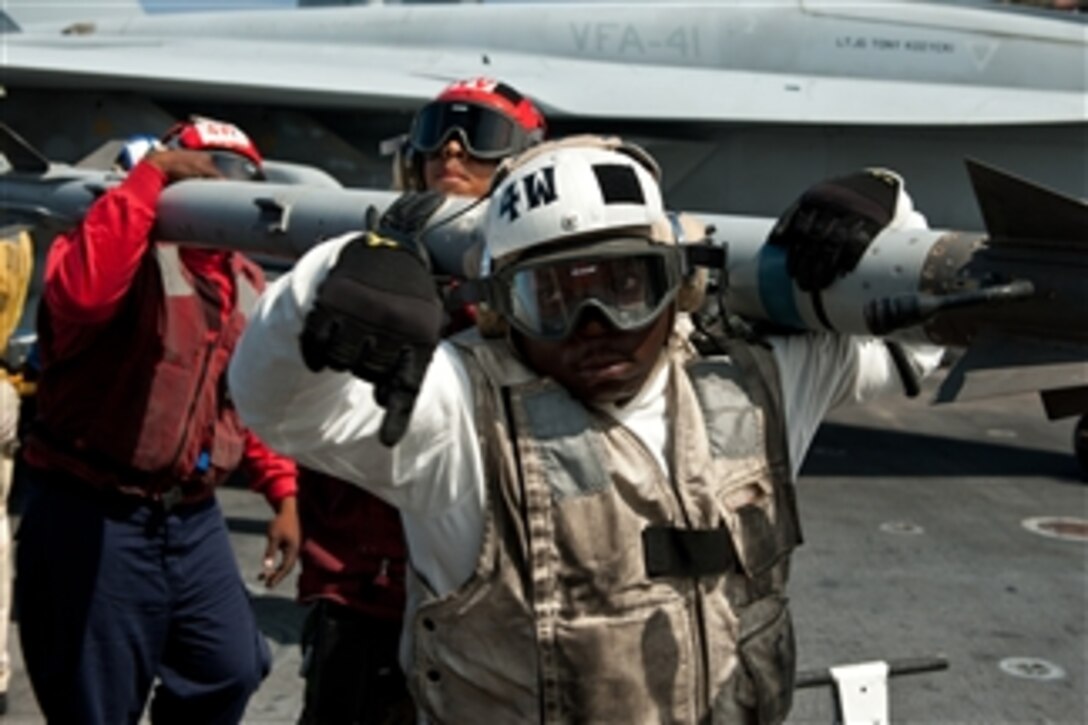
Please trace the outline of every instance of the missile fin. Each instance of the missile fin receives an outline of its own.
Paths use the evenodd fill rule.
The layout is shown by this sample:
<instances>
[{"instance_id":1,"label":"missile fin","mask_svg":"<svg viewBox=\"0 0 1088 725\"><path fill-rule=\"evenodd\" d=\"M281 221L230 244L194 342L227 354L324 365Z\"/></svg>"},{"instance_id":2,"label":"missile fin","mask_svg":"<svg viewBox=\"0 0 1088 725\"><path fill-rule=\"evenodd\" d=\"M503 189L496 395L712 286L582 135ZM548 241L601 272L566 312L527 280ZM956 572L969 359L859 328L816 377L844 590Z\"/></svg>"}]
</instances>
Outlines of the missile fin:
<instances>
[{"instance_id":1,"label":"missile fin","mask_svg":"<svg viewBox=\"0 0 1088 725\"><path fill-rule=\"evenodd\" d=\"M966 164L985 225L993 246L1032 241L1059 244L1088 245L1088 202L1070 197L972 159L967 159Z\"/></svg>"},{"instance_id":2,"label":"missile fin","mask_svg":"<svg viewBox=\"0 0 1088 725\"><path fill-rule=\"evenodd\" d=\"M16 171L35 174L42 174L49 170L50 164L48 160L29 143L8 126L0 121L0 151L6 158L11 167Z\"/></svg>"},{"instance_id":3,"label":"missile fin","mask_svg":"<svg viewBox=\"0 0 1088 725\"><path fill-rule=\"evenodd\" d=\"M1081 415L1088 413L1088 386L1075 386L1050 390L1043 390L1040 394L1048 419L1053 420L1072 416Z\"/></svg>"},{"instance_id":4,"label":"missile fin","mask_svg":"<svg viewBox=\"0 0 1088 725\"><path fill-rule=\"evenodd\" d=\"M78 168L106 170L111 169L114 163L125 144L124 140L114 139L106 142L78 161L75 165Z\"/></svg>"},{"instance_id":5,"label":"missile fin","mask_svg":"<svg viewBox=\"0 0 1088 725\"><path fill-rule=\"evenodd\" d=\"M1088 352L1083 345L1000 334L983 333L973 341L939 387L934 402L939 403L980 399L1029 392L1088 386Z\"/></svg>"}]
</instances>

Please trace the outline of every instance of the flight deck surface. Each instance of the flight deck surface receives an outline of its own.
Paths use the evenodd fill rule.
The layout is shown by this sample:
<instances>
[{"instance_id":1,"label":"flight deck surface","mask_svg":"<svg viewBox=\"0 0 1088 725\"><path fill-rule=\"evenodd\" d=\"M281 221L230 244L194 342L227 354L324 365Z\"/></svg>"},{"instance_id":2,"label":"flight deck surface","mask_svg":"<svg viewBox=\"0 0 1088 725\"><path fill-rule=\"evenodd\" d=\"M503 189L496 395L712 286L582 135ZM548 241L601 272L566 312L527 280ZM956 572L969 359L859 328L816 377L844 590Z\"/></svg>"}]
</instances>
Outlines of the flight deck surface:
<instances>
[{"instance_id":1,"label":"flight deck surface","mask_svg":"<svg viewBox=\"0 0 1088 725\"><path fill-rule=\"evenodd\" d=\"M800 671L880 659L895 660L944 656L947 670L892 679L888 685L892 723L1083 723L1088 707L1088 546L1085 542L1088 494L1071 453L1072 420L1048 422L1036 397L1026 396L934 407L924 401L893 397L865 406L837 410L824 425L811 450L798 486L805 543L794 556L792 586ZM301 707L299 636L304 610L293 602L294 577L269 593L257 579L269 509L260 496L233 487L219 493L236 553L274 657L273 671L249 704L245 723L295 723ZM16 620L12 629L13 674L5 723L42 723L20 658ZM833 708L830 688L798 690L788 724L832 723Z\"/></svg>"}]
</instances>

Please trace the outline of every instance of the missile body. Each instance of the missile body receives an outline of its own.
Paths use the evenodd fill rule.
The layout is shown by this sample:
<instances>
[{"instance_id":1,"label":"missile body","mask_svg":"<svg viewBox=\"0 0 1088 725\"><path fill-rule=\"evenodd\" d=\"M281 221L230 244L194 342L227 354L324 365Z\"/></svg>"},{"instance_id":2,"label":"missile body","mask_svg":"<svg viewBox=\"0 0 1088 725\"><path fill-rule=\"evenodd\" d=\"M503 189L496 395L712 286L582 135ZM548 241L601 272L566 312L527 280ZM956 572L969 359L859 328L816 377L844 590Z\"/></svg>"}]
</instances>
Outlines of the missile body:
<instances>
[{"instance_id":1,"label":"missile body","mask_svg":"<svg viewBox=\"0 0 1088 725\"><path fill-rule=\"evenodd\" d=\"M759 217L694 213L715 228L715 241L727 246L728 290L726 300L732 313L794 329L835 331L852 334L886 334L904 327L900 337L946 345L966 346L985 329L994 328L1037 337L1088 344L1088 285L1083 283L1088 267L1088 240L1015 240L994 238L986 233L939 230L888 230L875 239L854 269L818 295L799 290L786 272L785 250L764 244L774 220ZM257 255L294 259L320 241L351 230L362 230L368 207L385 208L398 196L395 192L339 189L334 190L240 182L196 182L179 183L165 190L159 204L158 233L163 239L233 248ZM452 197L436 214L423 238L437 273L467 275L465 256L482 238L482 220L487 206ZM912 318L911 299L918 298Z\"/></svg>"},{"instance_id":2,"label":"missile body","mask_svg":"<svg viewBox=\"0 0 1088 725\"><path fill-rule=\"evenodd\" d=\"M1088 206L1006 176L995 179L980 169L988 197L981 203L1003 209L1007 219L1031 219L1038 207L1046 210L1048 223L1043 228L986 217L993 225L985 232L934 230L887 230L874 240L855 268L818 294L800 291L787 274L784 249L764 244L774 219L695 213L716 229L715 240L727 247L725 306L732 313L751 320L772 322L778 328L892 336L907 342L928 342L967 350L938 391L938 400L967 399L1041 390L1047 413L1054 418L1088 410L1088 260ZM194 182L167 188L161 201L159 222L162 238L183 241L196 239L257 254L294 258L323 238L361 227L368 207L386 208L396 193L353 190L315 190L267 185ZM452 198L438 212L423 237L437 274L472 275L470 250L482 240L481 224L486 206Z\"/></svg>"},{"instance_id":3,"label":"missile body","mask_svg":"<svg viewBox=\"0 0 1088 725\"><path fill-rule=\"evenodd\" d=\"M1088 410L1088 263L1088 205L977 164L970 168L987 227L985 232L934 230L887 230L874 240L853 270L819 293L803 293L787 275L784 250L764 244L774 219L694 213L715 228L715 241L727 247L725 304L732 314L794 330L831 330L848 334L892 334L905 340L967 348L967 352L938 395L946 400L1040 389L1052 417ZM169 185L160 198L155 236L163 240L235 249L287 266L318 242L346 232L363 229L369 208L384 209L397 197L396 192L344 189L332 181L302 176L289 183L193 180ZM52 166L43 173L11 171L0 175L0 210L5 221L54 228L75 223L98 194L121 179L113 173ZM471 250L480 243L485 204L450 198L436 214L423 237L437 274L471 274Z\"/></svg>"}]
</instances>

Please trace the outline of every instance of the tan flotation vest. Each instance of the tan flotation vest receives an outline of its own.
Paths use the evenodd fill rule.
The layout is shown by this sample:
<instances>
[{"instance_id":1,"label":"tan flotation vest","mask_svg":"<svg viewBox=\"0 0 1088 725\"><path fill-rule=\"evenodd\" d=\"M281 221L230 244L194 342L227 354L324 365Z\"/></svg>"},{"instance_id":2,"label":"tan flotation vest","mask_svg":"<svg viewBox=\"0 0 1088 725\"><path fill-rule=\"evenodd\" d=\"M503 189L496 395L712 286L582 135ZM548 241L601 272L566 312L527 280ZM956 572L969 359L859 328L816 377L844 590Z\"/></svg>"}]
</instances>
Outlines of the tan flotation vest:
<instances>
[{"instance_id":1,"label":"tan flotation vest","mask_svg":"<svg viewBox=\"0 0 1088 725\"><path fill-rule=\"evenodd\" d=\"M776 370L768 350L743 346L727 357L703 358L675 338L668 353L669 478L638 437L606 414L583 406L556 383L538 377L510 356L504 341L483 340L471 332L453 339L463 353L477 395L476 417L488 481L488 507L480 556L472 579L447 597L424 596L414 618L411 686L418 705L433 723L545 723L781 722L790 708L795 658L792 628L784 594L790 552L800 542Z\"/></svg>"}]
</instances>

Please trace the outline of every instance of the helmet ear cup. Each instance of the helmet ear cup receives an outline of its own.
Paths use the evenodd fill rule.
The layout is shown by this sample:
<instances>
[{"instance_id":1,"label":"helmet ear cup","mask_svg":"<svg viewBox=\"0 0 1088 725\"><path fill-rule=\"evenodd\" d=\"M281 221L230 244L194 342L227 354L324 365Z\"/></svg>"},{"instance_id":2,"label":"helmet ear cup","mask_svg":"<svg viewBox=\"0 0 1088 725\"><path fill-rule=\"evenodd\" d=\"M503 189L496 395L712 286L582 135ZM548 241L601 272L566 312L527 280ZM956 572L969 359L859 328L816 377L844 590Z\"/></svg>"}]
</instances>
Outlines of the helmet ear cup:
<instances>
[{"instance_id":1,"label":"helmet ear cup","mask_svg":"<svg viewBox=\"0 0 1088 725\"><path fill-rule=\"evenodd\" d=\"M705 300L708 271L704 269L696 269L684 279L677 293L677 307L682 312L694 312L701 308Z\"/></svg>"},{"instance_id":2,"label":"helmet ear cup","mask_svg":"<svg viewBox=\"0 0 1088 725\"><path fill-rule=\"evenodd\" d=\"M510 328L505 318L485 300L481 300L476 304L475 317L476 327L483 338L504 338L508 333ZM463 260L463 271L468 278L475 279L489 276L492 269L492 264L484 244L480 243L466 251Z\"/></svg>"},{"instance_id":3,"label":"helmet ear cup","mask_svg":"<svg viewBox=\"0 0 1088 725\"><path fill-rule=\"evenodd\" d=\"M683 279L677 294L677 305L679 310L683 312L693 312L701 308L704 302L709 275L708 270L704 268L697 268L690 271ZM670 213L669 218L672 228L672 235L677 245L699 243L707 239L708 233L708 226L693 215L681 212L676 214Z\"/></svg>"},{"instance_id":4,"label":"helmet ear cup","mask_svg":"<svg viewBox=\"0 0 1088 725\"><path fill-rule=\"evenodd\" d=\"M422 165L420 155L414 150L406 135L396 139L392 139L387 142L388 146L383 143L382 153L391 155L392 187L394 191L424 191L423 184Z\"/></svg>"},{"instance_id":5,"label":"helmet ear cup","mask_svg":"<svg viewBox=\"0 0 1088 725\"><path fill-rule=\"evenodd\" d=\"M406 144L403 155L403 179L405 191L426 191L426 181L424 175L424 154L420 153L409 144Z\"/></svg>"},{"instance_id":6,"label":"helmet ear cup","mask_svg":"<svg viewBox=\"0 0 1088 725\"><path fill-rule=\"evenodd\" d=\"M498 312L485 303L479 303L476 308L476 325L481 337L494 339L499 338L504 338L509 332L509 325L505 318Z\"/></svg>"}]
</instances>

